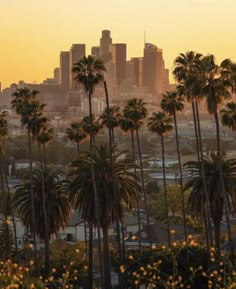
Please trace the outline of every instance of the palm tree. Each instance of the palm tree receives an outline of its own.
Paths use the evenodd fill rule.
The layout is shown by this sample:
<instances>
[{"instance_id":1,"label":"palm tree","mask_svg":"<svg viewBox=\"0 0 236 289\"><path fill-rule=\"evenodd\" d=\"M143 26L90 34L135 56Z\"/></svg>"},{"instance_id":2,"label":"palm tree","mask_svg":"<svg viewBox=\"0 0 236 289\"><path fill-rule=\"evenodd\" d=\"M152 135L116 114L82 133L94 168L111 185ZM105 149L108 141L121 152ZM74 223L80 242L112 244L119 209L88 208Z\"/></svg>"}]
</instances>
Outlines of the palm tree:
<instances>
[{"instance_id":1,"label":"palm tree","mask_svg":"<svg viewBox=\"0 0 236 289\"><path fill-rule=\"evenodd\" d=\"M120 127L123 132L126 132L124 133L130 132L131 138L132 156L133 162L136 163L135 151L134 142L134 137L135 127L134 122L130 119L123 116L122 116L120 120ZM139 203L139 199L137 199L137 203L138 221L138 228L139 232L141 232L141 225L140 212L139 207L140 209ZM141 252L141 242L140 233L139 234L138 242L139 244L139 252ZM123 251L125 251L124 248L124 244L123 247ZM135 172L136 174L136 169Z\"/></svg>"},{"instance_id":2,"label":"palm tree","mask_svg":"<svg viewBox=\"0 0 236 289\"><path fill-rule=\"evenodd\" d=\"M80 148L80 143L86 138L86 134L82 127L82 122L78 122L80 121L71 123L70 127L66 129L66 132L68 139L76 143L77 147L77 154L79 154Z\"/></svg>"},{"instance_id":3,"label":"palm tree","mask_svg":"<svg viewBox=\"0 0 236 289\"><path fill-rule=\"evenodd\" d=\"M44 173L46 202L47 218L49 239L53 234L56 234L60 228L64 228L68 223L70 219L70 204L66 192L65 185L60 181L59 172L51 169L47 168ZM24 179L22 184L16 186L15 194L13 200L13 206L16 210L20 219L25 226L32 231L32 215L31 190L31 179L29 175L25 175ZM45 238L45 226L41 225L45 223L44 217L42 199L42 175L43 171L39 168L33 170L33 176L32 180L34 192L34 206L37 207L36 228L36 234L41 238Z\"/></svg>"},{"instance_id":4,"label":"palm tree","mask_svg":"<svg viewBox=\"0 0 236 289\"><path fill-rule=\"evenodd\" d=\"M171 92L166 92L166 94L163 94L162 97L161 104L161 108L166 112L173 116L174 123L175 129L175 133L177 152L179 168L180 180L181 195L182 209L183 222L184 228L185 240L187 243L187 236L186 219L184 198L183 179L181 162L179 145L178 130L177 122L176 117L176 112L181 111L184 109L184 104L182 96L181 96L175 91Z\"/></svg>"},{"instance_id":5,"label":"palm tree","mask_svg":"<svg viewBox=\"0 0 236 289\"><path fill-rule=\"evenodd\" d=\"M98 134L102 128L102 126L99 121L99 119L96 119L94 115L92 113L91 120L89 116L85 116L82 120L81 123L81 127L83 130L85 134L85 136L88 135L92 137L93 143L95 143L95 139Z\"/></svg>"},{"instance_id":6,"label":"palm tree","mask_svg":"<svg viewBox=\"0 0 236 289\"><path fill-rule=\"evenodd\" d=\"M146 213L147 222L148 234L150 245L152 244L151 231L150 225L149 214L147 206L147 201L146 192L144 184L143 166L141 149L139 137L139 130L143 123L143 119L145 119L147 115L147 109L146 109L144 101L141 99L134 98L129 100L128 100L127 104L124 108L123 113L124 117L131 120L133 122L135 131L136 133L136 137L138 148L138 152L140 164L141 178L143 193L144 201L144 205Z\"/></svg>"},{"instance_id":7,"label":"palm tree","mask_svg":"<svg viewBox=\"0 0 236 289\"><path fill-rule=\"evenodd\" d=\"M39 103L35 98L39 91L34 90L32 91L27 88L23 88L21 89L17 89L12 95L14 98L11 103L13 108L21 117L21 123L26 126L28 135L28 139L29 161L30 168L31 186L31 192L32 214L32 230L34 242L34 257L35 261L36 273L38 276L38 260L37 256L36 237L36 221L35 217L34 196L33 188L32 163L31 140L31 128L34 122L35 117L41 116L42 112L44 106Z\"/></svg>"},{"instance_id":8,"label":"palm tree","mask_svg":"<svg viewBox=\"0 0 236 289\"><path fill-rule=\"evenodd\" d=\"M200 67L202 56L202 54L191 51L187 51L189 52L179 54L174 61L174 67L173 74L178 84L177 88L180 94L185 94L187 101L191 103L192 107L194 122L195 133L196 139L196 144L198 159L200 159L199 150L199 135L197 127L197 120L196 116L197 104L197 100L200 95L201 81Z\"/></svg>"},{"instance_id":9,"label":"palm tree","mask_svg":"<svg viewBox=\"0 0 236 289\"><path fill-rule=\"evenodd\" d=\"M202 143L200 122L198 106L198 102L202 97L202 85L204 77L203 76L202 66L201 62L203 58L203 55L199 53L193 51L189 51L184 54L182 53L175 59L174 64L175 66L173 72L174 76L178 83L177 90L180 95L185 95L187 101L191 102L193 115L195 132L196 140L197 156L198 160L202 159L202 173L203 181L205 188L206 200L206 213L205 225L207 248L212 243L212 239L210 227L210 207L205 176L205 171L203 157L204 159L203 152Z\"/></svg>"},{"instance_id":10,"label":"palm tree","mask_svg":"<svg viewBox=\"0 0 236 289\"><path fill-rule=\"evenodd\" d=\"M172 123L173 121L172 117L168 115L164 112L159 112L157 113L153 113L151 117L148 120L148 127L150 131L156 133L160 136L161 140L162 154L162 162L163 174L164 192L165 198L166 216L168 235L168 244L170 247L170 241L171 243L170 236L170 225L169 220L168 201L166 185L165 163L165 157L164 140L164 136L173 129Z\"/></svg>"},{"instance_id":11,"label":"palm tree","mask_svg":"<svg viewBox=\"0 0 236 289\"><path fill-rule=\"evenodd\" d=\"M46 195L45 188L45 182L46 160L46 147L45 149L46 143L47 143L52 139L53 135L53 129L48 127L49 123L48 119L44 117L40 117L33 123L35 124L31 130L32 130L32 134L38 145L40 157L41 168L42 172L41 174L42 180L41 184L42 190L42 202L44 219L45 233L45 271L46 275L48 275L50 270L50 257L49 236L49 231L47 219ZM42 151L42 146L43 148L43 154Z\"/></svg>"},{"instance_id":12,"label":"palm tree","mask_svg":"<svg viewBox=\"0 0 236 289\"><path fill-rule=\"evenodd\" d=\"M105 109L103 113L101 114L100 118L102 126L106 126L107 128L111 130L111 136L113 145L114 143L114 129L119 126L120 121L121 117L120 108L117 106L112 106L110 107Z\"/></svg>"},{"instance_id":13,"label":"palm tree","mask_svg":"<svg viewBox=\"0 0 236 289\"><path fill-rule=\"evenodd\" d=\"M83 122L78 122L80 121L71 123L70 127L66 129L66 132L67 136L69 139L77 144L77 153L79 156L80 148L80 144L87 136L86 132L85 131L82 126L83 126ZM85 242L85 246L86 248L85 250L87 254L87 228L86 221L84 221Z\"/></svg>"},{"instance_id":14,"label":"palm tree","mask_svg":"<svg viewBox=\"0 0 236 289\"><path fill-rule=\"evenodd\" d=\"M221 115L222 124L225 126L229 127L232 131L236 131L236 103L232 101L232 102L227 103L225 109L223 109L220 111Z\"/></svg>"},{"instance_id":15,"label":"palm tree","mask_svg":"<svg viewBox=\"0 0 236 289\"><path fill-rule=\"evenodd\" d=\"M229 206L227 198L227 194L225 191L222 166L221 161L222 160L221 156L220 131L218 111L219 109L219 105L222 104L223 100L230 97L229 88L232 88L232 84L230 81L230 69L231 61L227 59L223 60L219 67L215 62L214 55L206 55L201 61L202 69L204 73L204 81L202 91L203 95L205 96L208 112L214 116L216 129L216 140L217 148L218 164L218 168L220 172L219 176L221 181L220 183L222 192L225 197L226 213L227 222L228 228L229 240L231 241L232 238L229 217Z\"/></svg>"},{"instance_id":16,"label":"palm tree","mask_svg":"<svg viewBox=\"0 0 236 289\"><path fill-rule=\"evenodd\" d=\"M8 126L6 118L7 113L5 112L7 111L2 111L0 114L0 170L1 188L2 191L3 207L5 213L6 205L6 194L4 186L4 178L3 161L3 155L2 146L8 133Z\"/></svg>"},{"instance_id":17,"label":"palm tree","mask_svg":"<svg viewBox=\"0 0 236 289\"><path fill-rule=\"evenodd\" d=\"M87 56L89 57L84 57L76 63L74 65L72 70L75 75L75 80L83 85L85 90L88 95L89 101L89 115L90 127L92 127L93 120L92 107L92 96L95 88L104 78L104 73L106 69L103 62L99 59L95 59L91 56ZM98 199L94 169L93 162L91 162L91 172L93 183L93 188L94 196L96 203L95 209L97 218L98 226L98 243L99 255L101 274L101 284L103 288L103 275L101 251L100 230L99 218L99 214L98 207L99 209ZM93 155L93 143L94 141L93 136L93 132L94 131L90 130L90 154ZM89 266L90 281L89 288L92 289L92 275L91 271L94 269ZM110 277L108 275L108 284ZM105 286L111 286L109 284ZM91 261L90 264L91 266Z\"/></svg>"},{"instance_id":18,"label":"palm tree","mask_svg":"<svg viewBox=\"0 0 236 289\"><path fill-rule=\"evenodd\" d=\"M3 205L3 209L4 217L2 221L0 231L1 231L0 246L0 256L5 260L11 257L13 250L13 235L9 226L9 221L7 216L12 215L12 217L14 232L15 248L17 252L18 249L16 230L15 219L11 209L11 199L10 192L5 192L4 175L8 188L8 181L4 171L3 164L3 149L2 147L5 140L8 134L8 127L7 118L6 120L7 112L3 110L0 114L0 174L1 186Z\"/></svg>"},{"instance_id":19,"label":"palm tree","mask_svg":"<svg viewBox=\"0 0 236 289\"><path fill-rule=\"evenodd\" d=\"M82 218L86 220L89 225L99 226L100 223L103 231L103 236L104 240L103 244L104 256L104 277L109 276L110 272L110 257L109 252L108 229L117 216L122 222L123 214L123 207L124 205L130 210L135 199L140 197L141 189L138 183L139 180L133 170L137 167L132 160L124 158L126 152L112 153L112 163L111 160L109 151L105 145L100 147L95 147L92 157L89 152L81 152L78 157L70 166L70 171L68 177L70 181L68 188L70 194L70 198L74 206L80 213ZM94 164L94 170L97 183L97 187L99 210L99 222L98 222L95 211L96 201L92 190L93 186L90 169L92 160ZM108 280L105 280L105 288L110 288L112 287L106 287L108 284ZM114 194L113 185L115 186L116 197ZM119 207L119 212L117 212L117 203Z\"/></svg>"},{"instance_id":20,"label":"palm tree","mask_svg":"<svg viewBox=\"0 0 236 289\"><path fill-rule=\"evenodd\" d=\"M121 118L120 108L116 106L114 106L110 107L109 98L106 80L104 78L104 87L106 102L106 108L103 113L98 120L102 120L102 125L107 127L108 128L109 138L109 149L110 155L111 167L113 167L112 160L113 146L115 142L114 133L114 131L115 127L119 126L119 122ZM125 255L124 232L124 227L123 223L121 224L122 232L122 239L123 249L122 251L121 244L121 239L120 224L118 215L119 209L118 199L116 197L116 189L114 184L114 180L112 180L113 186L113 193L116 199L117 204L116 208L117 208L116 226L117 232L117 240L119 257L122 262ZM112 175L113 177L113 172Z\"/></svg>"},{"instance_id":21,"label":"palm tree","mask_svg":"<svg viewBox=\"0 0 236 289\"><path fill-rule=\"evenodd\" d=\"M217 252L220 253L220 223L222 219L223 211L226 206L226 201L225 197L222 193L221 184L220 174L218 162L218 155L212 152L210 157L204 157L205 169L207 185L209 195L211 212L211 217L214 224L215 236L215 244ZM204 189L201 166L201 161L190 161L185 164L185 166L191 174L191 178L187 181L185 185L185 189L191 189L188 202L190 211L195 215L203 219L204 213L204 209L206 201L205 189ZM236 167L236 159L228 159L224 156L221 155L221 160L223 172L223 177L226 196L229 202L235 203Z\"/></svg>"}]
</instances>

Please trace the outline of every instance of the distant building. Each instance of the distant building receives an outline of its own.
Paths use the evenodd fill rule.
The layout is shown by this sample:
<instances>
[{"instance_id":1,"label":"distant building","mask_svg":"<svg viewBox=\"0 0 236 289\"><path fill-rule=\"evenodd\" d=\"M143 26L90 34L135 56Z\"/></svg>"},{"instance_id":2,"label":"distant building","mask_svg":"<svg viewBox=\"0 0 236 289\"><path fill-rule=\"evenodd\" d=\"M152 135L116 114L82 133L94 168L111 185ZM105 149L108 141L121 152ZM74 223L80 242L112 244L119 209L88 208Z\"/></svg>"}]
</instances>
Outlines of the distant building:
<instances>
[{"instance_id":1,"label":"distant building","mask_svg":"<svg viewBox=\"0 0 236 289\"><path fill-rule=\"evenodd\" d=\"M98 59L100 56L100 47L98 46L93 46L91 49L91 55L96 59Z\"/></svg>"},{"instance_id":2,"label":"distant building","mask_svg":"<svg viewBox=\"0 0 236 289\"><path fill-rule=\"evenodd\" d=\"M61 85L60 78L60 68L58 67L54 69L54 77L55 83L59 85L60 83Z\"/></svg>"},{"instance_id":3,"label":"distant building","mask_svg":"<svg viewBox=\"0 0 236 289\"><path fill-rule=\"evenodd\" d=\"M62 51L60 54L60 83L63 89L64 89L68 90L70 86L70 78L69 80L70 74L70 53L67 51Z\"/></svg>"},{"instance_id":4,"label":"distant building","mask_svg":"<svg viewBox=\"0 0 236 289\"><path fill-rule=\"evenodd\" d=\"M126 79L126 44L122 43L117 43L119 44L113 44L112 47L112 63L114 64L115 78L118 85L120 85L122 81Z\"/></svg>"},{"instance_id":5,"label":"distant building","mask_svg":"<svg viewBox=\"0 0 236 289\"><path fill-rule=\"evenodd\" d=\"M161 93L163 92L164 68L164 63L162 54L162 50L158 48L154 45L146 42L144 50L143 65L143 85L148 87L151 92L154 93Z\"/></svg>"},{"instance_id":6,"label":"distant building","mask_svg":"<svg viewBox=\"0 0 236 289\"><path fill-rule=\"evenodd\" d=\"M131 58L128 62L127 60L126 78L126 79L131 81L133 84L134 85L140 87L138 86L142 86L142 74L143 58L139 57L134 57L136 58Z\"/></svg>"},{"instance_id":7,"label":"distant building","mask_svg":"<svg viewBox=\"0 0 236 289\"><path fill-rule=\"evenodd\" d=\"M70 85L70 89L74 89L77 88L77 84L75 80L74 79L74 75L72 72L73 67L75 63L82 59L85 55L85 51L86 47L85 44L73 44L71 48L69 54L70 52L70 66L69 70L70 78L69 76Z\"/></svg>"},{"instance_id":8,"label":"distant building","mask_svg":"<svg viewBox=\"0 0 236 289\"><path fill-rule=\"evenodd\" d=\"M112 38L110 36L110 31L108 30L103 30L102 33L102 37L100 39L100 58L105 62L109 61L111 58L111 52Z\"/></svg>"}]
</instances>

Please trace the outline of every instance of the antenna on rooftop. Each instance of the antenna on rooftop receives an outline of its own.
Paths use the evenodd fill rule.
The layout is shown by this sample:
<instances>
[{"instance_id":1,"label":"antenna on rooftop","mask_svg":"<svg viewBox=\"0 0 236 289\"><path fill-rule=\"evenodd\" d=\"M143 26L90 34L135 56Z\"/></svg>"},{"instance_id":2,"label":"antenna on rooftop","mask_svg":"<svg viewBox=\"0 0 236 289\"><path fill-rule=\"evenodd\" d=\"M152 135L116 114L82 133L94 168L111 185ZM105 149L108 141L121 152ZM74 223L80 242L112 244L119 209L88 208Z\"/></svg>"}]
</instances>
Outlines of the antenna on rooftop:
<instances>
[{"instance_id":1,"label":"antenna on rooftop","mask_svg":"<svg viewBox=\"0 0 236 289\"><path fill-rule=\"evenodd\" d=\"M146 40L146 31L144 31L144 46L145 48Z\"/></svg>"}]
</instances>

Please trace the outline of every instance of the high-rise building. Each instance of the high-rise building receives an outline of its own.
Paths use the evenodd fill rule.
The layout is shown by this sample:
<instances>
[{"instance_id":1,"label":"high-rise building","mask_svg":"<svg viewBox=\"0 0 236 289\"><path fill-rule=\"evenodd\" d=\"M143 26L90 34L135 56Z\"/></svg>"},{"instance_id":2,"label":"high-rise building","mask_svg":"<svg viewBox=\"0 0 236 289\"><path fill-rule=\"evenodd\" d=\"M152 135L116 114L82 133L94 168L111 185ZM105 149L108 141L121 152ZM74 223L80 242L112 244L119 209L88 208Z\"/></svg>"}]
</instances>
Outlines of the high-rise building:
<instances>
[{"instance_id":1,"label":"high-rise building","mask_svg":"<svg viewBox=\"0 0 236 289\"><path fill-rule=\"evenodd\" d=\"M143 67L143 86L147 86L152 93L162 93L163 91L164 69L164 63L162 54L162 50L158 48L154 45L149 43L146 43L144 48Z\"/></svg>"},{"instance_id":2,"label":"high-rise building","mask_svg":"<svg viewBox=\"0 0 236 289\"><path fill-rule=\"evenodd\" d=\"M69 54L70 52L70 89L75 89L77 86L77 84L75 80L74 81L74 76L72 72L73 67L75 63L82 59L85 55L85 44L73 44L71 48Z\"/></svg>"},{"instance_id":3,"label":"high-rise building","mask_svg":"<svg viewBox=\"0 0 236 289\"><path fill-rule=\"evenodd\" d=\"M56 84L60 84L61 83L60 80L60 68L58 67L57 66L54 70L54 79Z\"/></svg>"},{"instance_id":4,"label":"high-rise building","mask_svg":"<svg viewBox=\"0 0 236 289\"><path fill-rule=\"evenodd\" d=\"M60 83L62 87L63 88L67 90L69 89L70 85L70 80L69 82L70 74L70 53L68 51L64 51L60 53Z\"/></svg>"},{"instance_id":5,"label":"high-rise building","mask_svg":"<svg viewBox=\"0 0 236 289\"><path fill-rule=\"evenodd\" d=\"M142 58L138 57L134 57L136 58L131 58L127 63L127 80L129 80L136 86L142 86Z\"/></svg>"},{"instance_id":6,"label":"high-rise building","mask_svg":"<svg viewBox=\"0 0 236 289\"><path fill-rule=\"evenodd\" d=\"M91 49L91 55L96 59L98 59L100 56L100 47L98 46L93 46Z\"/></svg>"},{"instance_id":7,"label":"high-rise building","mask_svg":"<svg viewBox=\"0 0 236 289\"><path fill-rule=\"evenodd\" d=\"M111 52L112 38L110 36L110 31L108 30L103 30L102 33L102 37L100 39L100 58L105 62L109 61L111 58Z\"/></svg>"},{"instance_id":8,"label":"high-rise building","mask_svg":"<svg viewBox=\"0 0 236 289\"><path fill-rule=\"evenodd\" d=\"M126 44L120 43L116 44L113 44L112 47L112 62L114 65L114 74L117 84L120 85L122 81L126 79Z\"/></svg>"}]
</instances>

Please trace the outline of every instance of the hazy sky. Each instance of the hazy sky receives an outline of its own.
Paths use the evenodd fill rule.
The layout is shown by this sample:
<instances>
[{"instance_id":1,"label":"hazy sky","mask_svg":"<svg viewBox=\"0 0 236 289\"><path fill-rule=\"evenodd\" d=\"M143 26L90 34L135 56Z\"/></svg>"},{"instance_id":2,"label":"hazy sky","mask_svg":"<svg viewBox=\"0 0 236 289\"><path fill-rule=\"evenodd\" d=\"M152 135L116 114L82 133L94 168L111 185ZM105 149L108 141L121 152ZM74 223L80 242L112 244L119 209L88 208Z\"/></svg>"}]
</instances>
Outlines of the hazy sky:
<instances>
[{"instance_id":1,"label":"hazy sky","mask_svg":"<svg viewBox=\"0 0 236 289\"><path fill-rule=\"evenodd\" d=\"M91 46L98 45L102 30L106 29L111 30L111 35L114 43L122 42L127 43L127 57L143 56L144 36L144 30L146 34L146 41L154 44L163 49L166 67L171 69L173 65L173 60L179 53L194 50L204 54L211 53L215 55L218 61L228 57L236 62L236 24L235 20L236 6L236 0L108 0L39 0L0 0L0 79L3 87L23 79L27 82L41 82L44 78L53 76L53 68L59 66L59 52L65 50L69 50L73 43L86 43L86 53L89 54Z\"/></svg>"}]
</instances>

